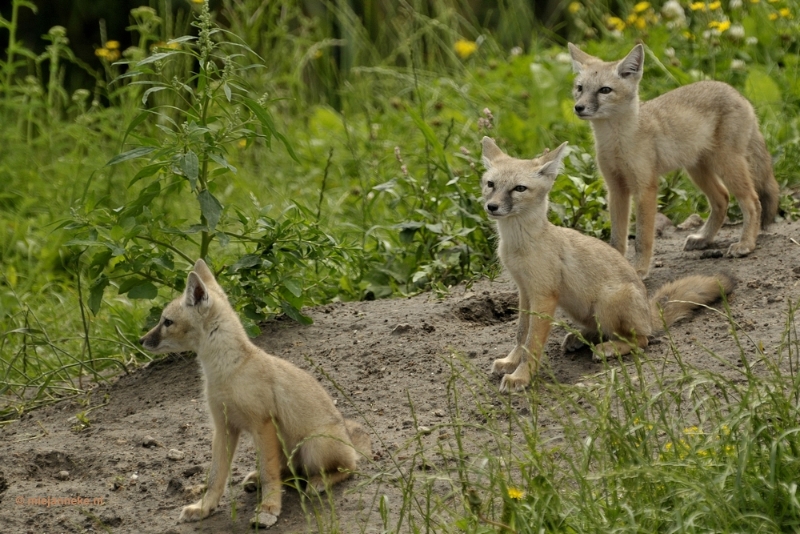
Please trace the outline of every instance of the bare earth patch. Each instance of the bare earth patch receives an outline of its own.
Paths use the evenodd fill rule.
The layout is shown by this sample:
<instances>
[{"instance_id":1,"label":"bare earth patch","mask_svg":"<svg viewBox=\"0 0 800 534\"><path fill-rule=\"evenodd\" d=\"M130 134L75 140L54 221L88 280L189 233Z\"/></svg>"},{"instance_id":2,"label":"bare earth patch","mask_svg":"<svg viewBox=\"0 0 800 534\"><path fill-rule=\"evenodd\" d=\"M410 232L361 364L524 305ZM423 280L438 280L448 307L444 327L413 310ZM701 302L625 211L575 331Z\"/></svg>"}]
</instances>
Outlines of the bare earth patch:
<instances>
[{"instance_id":1,"label":"bare earth patch","mask_svg":"<svg viewBox=\"0 0 800 534\"><path fill-rule=\"evenodd\" d=\"M332 503L325 497L302 500L297 490L286 488L283 512L271 532L315 532L337 523L343 532L380 532L383 528L376 499L388 496L390 526L394 527L402 497L398 482L419 459L409 453L409 441L441 453L429 457L442 465L454 439L446 424L453 411L448 396L448 381L459 389L461 377L453 375L453 362L481 374L498 403L508 398L496 391L500 379L487 373L494 358L505 356L513 346L516 327L516 290L506 278L456 287L443 299L428 293L404 299L332 304L306 311L315 321L307 327L288 321L270 322L257 342L269 352L312 371L329 390L346 417L357 419L370 429L375 458L360 463L361 474L332 489ZM0 532L245 532L257 501L256 494L243 491L240 482L256 464L251 440L245 436L234 461L232 481L216 513L200 523L177 524L181 508L196 499L211 458L210 426L204 405L199 365L191 356L170 356L94 391L87 407L68 401L29 413L0 431ZM656 242L655 265L646 284L650 290L669 280L689 274L726 270L741 281L729 303L745 344L762 342L767 354L774 353L786 325L787 299L800 299L800 222L775 224L759 237L757 250L748 258L728 259L708 251L682 252L687 232L668 227ZM672 328L671 335L685 362L735 376L740 352L730 334L728 319L711 310L703 310ZM559 350L564 328L556 327L549 337L544 380L575 384L604 368L591 360L589 349L566 355ZM481 414L461 405L462 415L476 424L463 430L465 449L478 452L491 440L481 428ZM663 334L645 351L650 360L670 360L670 350ZM719 234L716 250L723 252L738 235L739 227L727 227ZM523 417L528 413L528 395L514 395L510 404ZM75 415L98 405L86 415L90 426L78 432ZM540 416L539 425L557 431L559 422ZM721 357L722 362L708 356L707 349Z\"/></svg>"}]
</instances>

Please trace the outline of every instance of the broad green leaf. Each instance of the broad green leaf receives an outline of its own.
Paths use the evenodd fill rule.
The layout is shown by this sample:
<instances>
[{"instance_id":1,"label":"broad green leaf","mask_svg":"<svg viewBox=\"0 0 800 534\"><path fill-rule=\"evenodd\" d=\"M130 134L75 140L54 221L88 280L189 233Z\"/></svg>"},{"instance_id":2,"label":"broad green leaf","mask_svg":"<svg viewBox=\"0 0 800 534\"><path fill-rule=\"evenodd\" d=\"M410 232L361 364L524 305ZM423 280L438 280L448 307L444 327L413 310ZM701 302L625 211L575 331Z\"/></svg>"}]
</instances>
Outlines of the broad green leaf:
<instances>
[{"instance_id":1,"label":"broad green leaf","mask_svg":"<svg viewBox=\"0 0 800 534\"><path fill-rule=\"evenodd\" d=\"M307 316L302 314L298 309L293 306L287 301L281 301L281 308L286 315L297 322L301 324L308 325L313 323L313 319Z\"/></svg>"},{"instance_id":2,"label":"broad green leaf","mask_svg":"<svg viewBox=\"0 0 800 534\"><path fill-rule=\"evenodd\" d=\"M294 280L290 279L283 280L283 286L287 289L296 297L301 297L303 292L301 284Z\"/></svg>"},{"instance_id":3,"label":"broad green leaf","mask_svg":"<svg viewBox=\"0 0 800 534\"><path fill-rule=\"evenodd\" d=\"M141 100L142 104L142 105L146 105L147 101L148 98L150 94L161 91L168 88L165 86L160 86L156 87L152 87L146 90L143 95Z\"/></svg>"},{"instance_id":4,"label":"broad green leaf","mask_svg":"<svg viewBox=\"0 0 800 534\"><path fill-rule=\"evenodd\" d=\"M296 162L300 162L293 149L286 138L278 132L270 115L259 103L252 99L248 98L242 98L243 102L253 113L262 125L262 127L268 131L268 133L277 138L283 143L288 153Z\"/></svg>"},{"instance_id":5,"label":"broad green leaf","mask_svg":"<svg viewBox=\"0 0 800 534\"><path fill-rule=\"evenodd\" d=\"M229 268L229 273L233 274L242 269L248 269L254 267L260 263L260 256L255 254L249 254L242 257Z\"/></svg>"},{"instance_id":6,"label":"broad green leaf","mask_svg":"<svg viewBox=\"0 0 800 534\"><path fill-rule=\"evenodd\" d=\"M135 286L128 291L127 295L129 299L152 299L156 297L158 293L156 286L150 282L145 282Z\"/></svg>"},{"instance_id":7,"label":"broad green leaf","mask_svg":"<svg viewBox=\"0 0 800 534\"><path fill-rule=\"evenodd\" d=\"M181 156L178 163L179 167L184 175L190 183L191 189L194 191L196 187L196 183L199 175L199 160L197 155L192 151L190 150Z\"/></svg>"},{"instance_id":8,"label":"broad green leaf","mask_svg":"<svg viewBox=\"0 0 800 534\"><path fill-rule=\"evenodd\" d=\"M213 231L220 219L223 208L219 201L207 190L203 190L198 195L198 200L200 205L201 211L207 222L209 231Z\"/></svg>"},{"instance_id":9,"label":"broad green leaf","mask_svg":"<svg viewBox=\"0 0 800 534\"><path fill-rule=\"evenodd\" d=\"M102 299L105 288L109 285L109 280L105 274L103 274L96 279L90 286L90 292L88 302L88 306L93 315L97 315L98 312L102 303Z\"/></svg>"},{"instance_id":10,"label":"broad green leaf","mask_svg":"<svg viewBox=\"0 0 800 534\"><path fill-rule=\"evenodd\" d=\"M146 155L156 150L156 147L152 147L142 146L123 153L119 154L107 162L105 166L110 166L129 160L138 158Z\"/></svg>"},{"instance_id":11,"label":"broad green leaf","mask_svg":"<svg viewBox=\"0 0 800 534\"><path fill-rule=\"evenodd\" d=\"M133 178L128 185L128 187L132 186L135 183L144 178L149 177L157 173L164 168L165 164L163 163L157 163L148 165L139 170Z\"/></svg>"}]
</instances>

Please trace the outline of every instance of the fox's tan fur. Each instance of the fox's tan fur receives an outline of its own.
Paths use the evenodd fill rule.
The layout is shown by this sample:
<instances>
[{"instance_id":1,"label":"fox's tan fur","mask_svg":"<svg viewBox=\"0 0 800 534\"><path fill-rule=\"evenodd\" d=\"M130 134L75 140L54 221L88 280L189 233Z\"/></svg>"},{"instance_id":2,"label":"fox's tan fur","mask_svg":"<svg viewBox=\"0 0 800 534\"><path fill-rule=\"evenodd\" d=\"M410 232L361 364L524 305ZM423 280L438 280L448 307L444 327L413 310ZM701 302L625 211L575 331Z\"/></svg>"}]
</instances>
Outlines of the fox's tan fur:
<instances>
[{"instance_id":1,"label":"fox's tan fur","mask_svg":"<svg viewBox=\"0 0 800 534\"><path fill-rule=\"evenodd\" d=\"M309 484L319 491L350 476L360 455L370 455L370 437L357 423L344 419L325 390L311 375L288 362L267 354L250 341L224 292L203 260L198 260L188 278L185 292L164 309L159 323L140 340L143 346L154 353L194 351L201 363L205 379L205 391L214 431L212 443L212 458L206 492L201 500L182 509L179 521L195 521L207 517L216 507L225 488L231 462L241 432L245 431L253 437L259 456L259 471L251 472L243 483L252 486L260 483L263 498L252 521L264 528L275 523L281 511L282 477L289 473L288 456L294 471L307 477Z\"/></svg>"},{"instance_id":2,"label":"fox's tan fur","mask_svg":"<svg viewBox=\"0 0 800 534\"><path fill-rule=\"evenodd\" d=\"M602 341L597 347L598 352L607 355L629 353L632 345L647 346L649 337L664 324L669 325L686 316L698 305L710 303L734 288L734 281L725 274L686 277L664 285L648 300L645 287L633 268L618 251L602 241L573 230L553 225L547 220L548 194L557 175L566 142L554 151L532 160L514 159L502 152L491 138L483 137L483 160L487 170L482 179L482 189L487 215L496 221L499 235L498 255L518 287L520 316L516 346L508 356L494 361L491 371L503 375L501 390L523 389L537 370L557 306L561 307L575 320L584 339ZM563 339L564 350L574 350L583 345L579 337L570 333Z\"/></svg>"},{"instance_id":3,"label":"fox's tan fur","mask_svg":"<svg viewBox=\"0 0 800 534\"><path fill-rule=\"evenodd\" d=\"M702 81L672 90L652 100L640 103L637 95L644 62L644 49L640 43L622 60L608 63L583 52L570 43L569 48L576 76L573 89L577 117L590 121L595 137L597 162L606 182L612 231L611 244L624 255L627 245L631 195L636 202L636 232L634 265L638 274L644 278L649 270L652 256L659 176L683 167L694 182L708 198L710 214L703 227L685 240L685 250L701 249L709 246L725 219L730 193L737 199L743 214L743 227L740 240L729 247L727 254L735 257L747 255L754 250L760 229L774 221L778 208L779 188L772 171L771 159L751 104L729 84L713 81Z\"/></svg>"}]
</instances>

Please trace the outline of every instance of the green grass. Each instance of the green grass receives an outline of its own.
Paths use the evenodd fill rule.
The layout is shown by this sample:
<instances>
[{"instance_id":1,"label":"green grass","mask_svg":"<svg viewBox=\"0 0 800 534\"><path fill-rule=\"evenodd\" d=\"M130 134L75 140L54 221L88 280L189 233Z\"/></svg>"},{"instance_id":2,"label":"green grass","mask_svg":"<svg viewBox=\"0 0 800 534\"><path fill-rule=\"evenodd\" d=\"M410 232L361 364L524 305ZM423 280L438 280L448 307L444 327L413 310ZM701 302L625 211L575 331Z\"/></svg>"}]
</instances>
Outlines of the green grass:
<instances>
[{"instance_id":1,"label":"green grass","mask_svg":"<svg viewBox=\"0 0 800 534\"><path fill-rule=\"evenodd\" d=\"M571 386L548 378L537 380L525 395L498 397L482 369L475 369L470 360L453 355L448 390L448 414L439 426L419 431L396 454L408 458L396 482L404 494L403 502L381 502L397 515L383 514L386 531L487 533L492 532L792 532L800 526L800 504L796 495L800 463L800 430L797 425L800 357L796 319L800 302L788 304L783 338L775 353L765 353L751 338L738 338L739 327L728 314L732 349L739 352L743 367L732 365L730 356L706 355L724 364L722 372L687 363L670 339L668 358L651 360L641 351L606 364L603 371ZM453 438L424 441L421 436L431 432ZM479 427L486 436L477 443L467 439Z\"/></svg>"},{"instance_id":2,"label":"green grass","mask_svg":"<svg viewBox=\"0 0 800 534\"><path fill-rule=\"evenodd\" d=\"M783 190L798 188L798 28L794 4L781 1L685 10L686 24L678 27L661 14L661 3L572 3L547 26L533 19L527 3L510 1L496 11L473 12L460 0L367 3L358 15L341 3L324 3L325 13L305 14L293 2L221 1L226 27L201 17L203 7L192 3L174 18L145 7L132 12L133 49L117 52L110 43L96 43L106 59L94 87L68 95L61 84L66 62L82 67L57 27L47 35L48 52L36 57L18 39L15 17L3 24L12 44L0 62L2 73L0 152L0 352L2 367L0 420L8 421L34 407L68 396L82 396L97 383L151 359L135 343L166 300L180 292L192 260L206 254L253 334L259 321L284 313L303 322L302 307L331 301L380 298L431 290L443 292L456 283L497 274L493 231L483 215L479 199L480 137L491 134L514 156L531 157L566 140L573 149L551 195L553 221L605 239L609 226L589 125L573 117L566 38L606 60L622 57L639 38L647 44L643 99L704 77L730 82L754 102ZM452 386L454 432L459 428L458 410L470 402L525 435L527 449L505 440L506 427L490 429L506 462L491 461L478 470L455 457L446 514L430 511L443 481L431 476L408 476L403 529L495 531L513 523L516 531L773 531L797 528L795 411L797 352L792 308L783 353L793 372L756 375L747 369L736 383L683 365L677 382L684 394L670 396L656 368L651 390L637 389L635 379L651 364L637 360L596 377L589 388L556 386L557 414L569 414L561 443L549 442L535 426L540 407L534 390L528 418L497 414L483 376L457 375L475 398L458 399ZM705 208L705 198L678 172L666 177L660 193L662 211L676 221ZM799 211L786 194L780 202L787 218ZM207 30L206 48L182 36ZM709 24L731 21L721 33L709 33ZM31 8L27 1L13 0L15 12ZM425 505L410 496L430 495ZM623 30L609 15L628 22Z\"/></svg>"}]
</instances>

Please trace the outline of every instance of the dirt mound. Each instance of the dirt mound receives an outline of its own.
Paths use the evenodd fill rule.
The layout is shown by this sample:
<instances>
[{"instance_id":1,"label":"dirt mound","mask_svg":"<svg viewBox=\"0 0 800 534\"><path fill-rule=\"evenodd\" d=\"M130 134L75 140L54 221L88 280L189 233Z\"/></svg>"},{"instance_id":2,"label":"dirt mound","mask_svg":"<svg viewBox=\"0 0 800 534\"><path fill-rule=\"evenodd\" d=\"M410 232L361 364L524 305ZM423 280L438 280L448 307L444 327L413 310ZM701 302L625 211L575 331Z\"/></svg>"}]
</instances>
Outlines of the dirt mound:
<instances>
[{"instance_id":1,"label":"dirt mound","mask_svg":"<svg viewBox=\"0 0 800 534\"><path fill-rule=\"evenodd\" d=\"M334 488L331 501L302 501L297 491L287 488L283 512L273 532L316 532L338 523L342 532L384 532L376 496L387 496L389 529L404 498L397 482L406 471L446 465L446 454L419 461L408 450L409 441L437 451L457 450L447 426L451 390L465 388L451 372L454 362L466 362L499 404L508 398L496 392L499 379L488 374L492 359L506 355L513 346L516 332L516 291L507 278L456 287L444 299L428 294L403 299L332 304L305 311L315 320L309 327L286 321L269 322L257 342L268 351L311 371L331 393L345 417L360 421L371 434L375 457L361 464L362 474ZM0 430L0 499L0 532L198 532L245 532L258 497L241 489L240 482L256 466L252 442L244 437L233 463L232 480L216 514L197 524L176 524L182 507L197 499L198 488L205 480L211 456L211 430L203 399L199 364L189 356L172 356L120 378L115 384L99 389L83 404L66 402L32 412ZM741 281L729 303L735 322L750 338L773 352L780 344L786 320L786 299L800 299L800 223L778 223L760 236L757 249L750 257L704 259L702 253L681 250L687 233L667 228L656 242L655 265L646 284L651 291L665 282L689 274L729 271ZM686 362L721 373L731 372L722 362L708 357L708 350L736 365L740 352L730 335L727 319L712 310L703 310L672 328L672 339ZM559 348L564 329L554 327L547 347L547 379L574 384L603 369L586 350L565 355ZM468 404L459 414L467 423L462 445L473 452L492 441L482 428L487 417ZM646 352L650 359L667 359L671 345L656 339ZM36 497L72 497L84 499L78 504L42 504ZM724 228L718 245L723 250L738 234L738 228ZM529 414L525 396L512 396L511 405L522 416ZM85 429L76 432L75 415L85 413ZM559 421L538 417L541 426L558 429ZM184 453L170 456L171 449Z\"/></svg>"}]
</instances>

